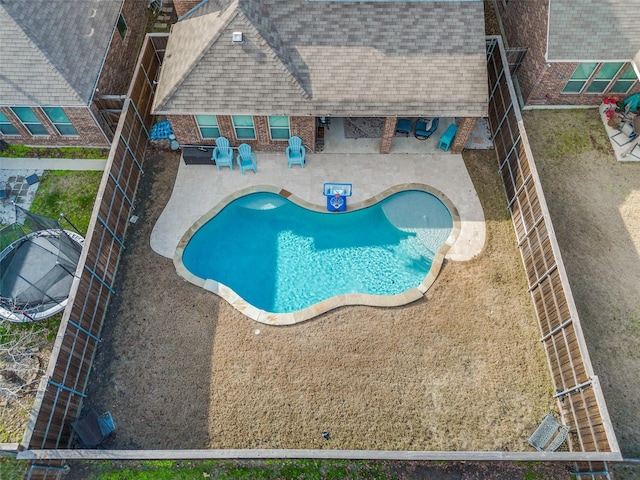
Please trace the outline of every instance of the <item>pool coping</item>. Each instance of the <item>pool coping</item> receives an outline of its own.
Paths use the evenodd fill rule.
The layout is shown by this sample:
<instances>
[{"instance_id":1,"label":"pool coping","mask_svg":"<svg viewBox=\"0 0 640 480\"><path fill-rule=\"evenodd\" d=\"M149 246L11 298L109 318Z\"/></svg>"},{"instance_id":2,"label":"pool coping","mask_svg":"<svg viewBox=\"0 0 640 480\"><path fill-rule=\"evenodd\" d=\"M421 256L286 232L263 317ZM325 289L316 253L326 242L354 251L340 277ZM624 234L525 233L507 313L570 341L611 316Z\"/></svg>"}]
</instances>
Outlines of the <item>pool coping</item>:
<instances>
[{"instance_id":1,"label":"pool coping","mask_svg":"<svg viewBox=\"0 0 640 480\"><path fill-rule=\"evenodd\" d=\"M187 281L219 296L244 315L260 323L271 325L290 325L303 322L340 307L357 305L379 307L394 307L409 304L422 298L438 277L444 263L445 256L460 234L461 224L459 212L451 200L439 190L426 184L416 183L404 183L389 188L366 200L348 205L347 212L353 211L369 207L396 193L409 190L426 192L438 198L448 209L452 217L452 229L446 241L435 254L430 271L419 286L395 295L376 295L357 293L352 293L335 296L294 312L284 313L267 312L252 305L224 284L210 279L204 279L193 274L185 267L182 258L185 248L195 233L231 202L249 194L262 192L277 194L308 210L327 213L325 207L308 202L284 189L273 185L255 185L238 190L226 196L215 206L191 225L181 238L174 253L173 261L177 274Z\"/></svg>"}]
</instances>

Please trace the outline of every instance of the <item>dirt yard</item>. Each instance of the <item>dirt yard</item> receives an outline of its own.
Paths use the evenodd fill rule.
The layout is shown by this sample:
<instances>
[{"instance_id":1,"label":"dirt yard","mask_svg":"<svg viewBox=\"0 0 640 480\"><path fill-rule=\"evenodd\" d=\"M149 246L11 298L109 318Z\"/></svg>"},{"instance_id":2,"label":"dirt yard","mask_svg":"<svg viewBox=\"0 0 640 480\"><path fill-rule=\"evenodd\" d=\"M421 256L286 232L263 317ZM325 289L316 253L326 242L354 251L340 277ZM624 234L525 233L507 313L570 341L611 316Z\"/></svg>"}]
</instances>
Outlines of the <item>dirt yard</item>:
<instances>
[{"instance_id":1,"label":"dirt yard","mask_svg":"<svg viewBox=\"0 0 640 480\"><path fill-rule=\"evenodd\" d=\"M149 247L149 232L170 194L178 163L176 155L159 151L148 158L137 214L142 220L131 228L126 254L122 260L118 294L109 315L90 388L89 403L113 412L119 429L106 448L311 448L427 450L482 450L529 451L526 440L552 404L550 379L510 222L504 202L493 152L471 153L466 159L484 207L488 231L486 248L476 260L464 263L448 262L427 297L409 306L390 309L344 307L297 326L271 327L251 321L216 296L179 279L170 260L156 255ZM320 434L326 430L332 437L328 442Z\"/></svg>"},{"instance_id":2,"label":"dirt yard","mask_svg":"<svg viewBox=\"0 0 640 480\"><path fill-rule=\"evenodd\" d=\"M549 207L595 371L600 378L609 410L624 457L640 457L640 342L640 212L640 163L620 163L616 161L596 110L527 111L524 120Z\"/></svg>"}]
</instances>

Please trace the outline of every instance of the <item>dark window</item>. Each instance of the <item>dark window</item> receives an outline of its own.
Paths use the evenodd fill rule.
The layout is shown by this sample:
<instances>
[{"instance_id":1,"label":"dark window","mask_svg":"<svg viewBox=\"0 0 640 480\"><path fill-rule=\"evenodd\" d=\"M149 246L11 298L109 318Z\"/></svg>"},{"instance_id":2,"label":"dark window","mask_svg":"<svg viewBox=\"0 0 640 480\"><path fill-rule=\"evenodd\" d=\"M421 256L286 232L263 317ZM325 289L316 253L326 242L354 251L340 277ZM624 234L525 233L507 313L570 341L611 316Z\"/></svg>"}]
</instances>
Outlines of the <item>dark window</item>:
<instances>
[{"instance_id":1,"label":"dark window","mask_svg":"<svg viewBox=\"0 0 640 480\"><path fill-rule=\"evenodd\" d=\"M62 108L58 107L43 107L42 109L61 136L74 136L78 135L77 132L64 112Z\"/></svg>"},{"instance_id":2,"label":"dark window","mask_svg":"<svg viewBox=\"0 0 640 480\"><path fill-rule=\"evenodd\" d=\"M0 132L4 135L19 135L18 131L15 127L4 114L0 111Z\"/></svg>"},{"instance_id":3,"label":"dark window","mask_svg":"<svg viewBox=\"0 0 640 480\"><path fill-rule=\"evenodd\" d=\"M20 120L29 132L34 136L41 136L48 135L48 131L46 129L35 114L32 108L26 107L13 107L11 108L14 113Z\"/></svg>"},{"instance_id":4,"label":"dark window","mask_svg":"<svg viewBox=\"0 0 640 480\"><path fill-rule=\"evenodd\" d=\"M128 28L124 18L121 13L118 18L117 27L119 33L122 39L124 39Z\"/></svg>"}]
</instances>

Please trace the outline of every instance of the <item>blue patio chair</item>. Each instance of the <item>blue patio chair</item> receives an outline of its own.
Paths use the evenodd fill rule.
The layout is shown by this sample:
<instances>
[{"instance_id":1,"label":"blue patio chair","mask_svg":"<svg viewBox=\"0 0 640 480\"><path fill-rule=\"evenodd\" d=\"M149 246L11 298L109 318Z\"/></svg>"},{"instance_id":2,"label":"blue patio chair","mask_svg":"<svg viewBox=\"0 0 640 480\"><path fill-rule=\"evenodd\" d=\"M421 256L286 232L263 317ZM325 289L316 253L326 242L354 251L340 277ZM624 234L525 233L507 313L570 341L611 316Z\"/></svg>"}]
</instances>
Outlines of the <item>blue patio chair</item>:
<instances>
[{"instance_id":1,"label":"blue patio chair","mask_svg":"<svg viewBox=\"0 0 640 480\"><path fill-rule=\"evenodd\" d=\"M218 170L223 166L227 166L233 171L233 151L227 138L223 137L219 137L216 141L216 146L214 150L212 155L212 159L215 163Z\"/></svg>"},{"instance_id":2,"label":"blue patio chair","mask_svg":"<svg viewBox=\"0 0 640 480\"><path fill-rule=\"evenodd\" d=\"M414 135L418 140L424 140L428 138L437 130L440 118L436 117L431 119L419 119L416 124Z\"/></svg>"},{"instance_id":3,"label":"blue patio chair","mask_svg":"<svg viewBox=\"0 0 640 480\"><path fill-rule=\"evenodd\" d=\"M448 151L452 143L458 129L458 126L454 124L450 124L444 133L441 137L439 143L439 148L445 150L443 151Z\"/></svg>"},{"instance_id":4,"label":"blue patio chair","mask_svg":"<svg viewBox=\"0 0 640 480\"><path fill-rule=\"evenodd\" d=\"M252 152L250 145L246 144L241 144L238 148L238 154L236 160L241 170L241 172L244 176L244 171L248 169L252 169L257 174L256 154Z\"/></svg>"},{"instance_id":5,"label":"blue patio chair","mask_svg":"<svg viewBox=\"0 0 640 480\"><path fill-rule=\"evenodd\" d=\"M406 134L407 138L411 132L412 122L410 119L407 119L401 118L402 119L398 119L396 127L396 132Z\"/></svg>"},{"instance_id":6,"label":"blue patio chair","mask_svg":"<svg viewBox=\"0 0 640 480\"><path fill-rule=\"evenodd\" d=\"M302 141L298 136L294 136L289 139L289 145L285 151L288 161L288 166L290 169L292 165L297 164L301 165L302 168L304 168L305 162L306 148L302 145Z\"/></svg>"}]
</instances>

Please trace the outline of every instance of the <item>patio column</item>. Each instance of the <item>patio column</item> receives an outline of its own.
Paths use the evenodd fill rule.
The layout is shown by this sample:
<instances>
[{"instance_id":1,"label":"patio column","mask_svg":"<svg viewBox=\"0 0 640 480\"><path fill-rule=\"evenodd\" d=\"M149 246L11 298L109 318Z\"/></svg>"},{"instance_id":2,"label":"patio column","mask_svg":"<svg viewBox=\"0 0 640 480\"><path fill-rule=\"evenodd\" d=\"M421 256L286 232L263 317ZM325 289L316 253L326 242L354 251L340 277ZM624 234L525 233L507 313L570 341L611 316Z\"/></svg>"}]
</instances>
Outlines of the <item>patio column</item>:
<instances>
[{"instance_id":1,"label":"patio column","mask_svg":"<svg viewBox=\"0 0 640 480\"><path fill-rule=\"evenodd\" d=\"M312 116L308 116L304 117L300 116L292 116L290 119L290 123L291 135L300 137L307 148L314 152L316 151L316 117Z\"/></svg>"},{"instance_id":2,"label":"patio column","mask_svg":"<svg viewBox=\"0 0 640 480\"><path fill-rule=\"evenodd\" d=\"M473 129L475 126L477 119L476 117L462 117L459 123L457 132L452 145L451 146L451 152L456 154L460 154L465 147Z\"/></svg>"},{"instance_id":3,"label":"patio column","mask_svg":"<svg viewBox=\"0 0 640 480\"><path fill-rule=\"evenodd\" d=\"M380 144L380 154L389 154L391 149L393 138L395 134L397 122L397 117L386 117L384 125L382 131L382 136Z\"/></svg>"}]
</instances>

